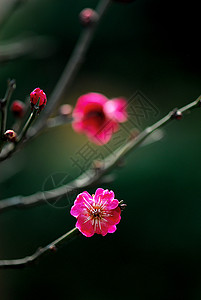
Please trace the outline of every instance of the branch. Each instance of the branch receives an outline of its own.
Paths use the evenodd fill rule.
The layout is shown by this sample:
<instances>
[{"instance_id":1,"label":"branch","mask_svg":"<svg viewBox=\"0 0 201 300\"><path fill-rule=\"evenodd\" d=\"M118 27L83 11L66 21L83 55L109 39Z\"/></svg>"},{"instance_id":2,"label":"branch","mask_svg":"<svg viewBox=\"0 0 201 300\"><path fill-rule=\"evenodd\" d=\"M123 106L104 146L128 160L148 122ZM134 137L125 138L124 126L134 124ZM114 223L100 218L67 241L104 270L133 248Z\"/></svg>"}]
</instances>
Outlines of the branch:
<instances>
[{"instance_id":1,"label":"branch","mask_svg":"<svg viewBox=\"0 0 201 300\"><path fill-rule=\"evenodd\" d=\"M0 153L2 148L2 147L4 143L4 134L6 130L7 120L7 111L10 99L12 95L14 90L15 90L16 86L15 80L9 80L7 90L4 98L2 99L0 99L0 109L1 115L0 140Z\"/></svg>"},{"instance_id":2,"label":"branch","mask_svg":"<svg viewBox=\"0 0 201 300\"><path fill-rule=\"evenodd\" d=\"M59 103L64 93L70 85L72 81L78 72L85 58L87 50L88 50L90 45L96 29L102 17L111 3L111 0L101 0L97 7L96 11L98 14L99 18L96 23L91 26L84 28L71 56L71 57L66 66L52 93L48 101L48 105L41 116L39 122L27 132L27 135L24 143L33 138L37 136L46 126L47 121L50 115L51 115L55 108ZM19 147L15 147L10 146L6 147L0 156L0 161L4 160L11 156L17 149Z\"/></svg>"},{"instance_id":3,"label":"branch","mask_svg":"<svg viewBox=\"0 0 201 300\"><path fill-rule=\"evenodd\" d=\"M46 57L50 55L55 49L54 41L51 39L45 36L31 36L33 37L28 37L21 39L19 36L19 40L6 41L6 43L0 44L0 63L4 63L27 55L31 55L32 54L35 58L39 57Z\"/></svg>"},{"instance_id":4,"label":"branch","mask_svg":"<svg viewBox=\"0 0 201 300\"><path fill-rule=\"evenodd\" d=\"M2 28L5 24L10 18L16 9L18 9L21 5L25 3L25 0L12 0L11 3L7 3L7 0L4 2L6 3L1 3L1 10L3 6L4 8L3 13L1 13L0 18L0 27ZM5 10L6 6L8 6L7 10L6 8Z\"/></svg>"},{"instance_id":5,"label":"branch","mask_svg":"<svg viewBox=\"0 0 201 300\"><path fill-rule=\"evenodd\" d=\"M5 199L0 201L0 211L13 208L23 208L47 203L51 203L60 197L69 195L76 191L77 192L86 188L90 188L102 179L103 181L104 177L103 176L107 173L114 167L132 150L133 150L143 143L152 133L163 126L169 122L173 120L178 119L185 113L189 112L196 108L200 107L201 101L201 95L196 100L189 104L179 109L175 109L169 113L163 118L149 127L148 127L138 135L138 136L131 140L123 146L118 148L115 152L111 154L99 163L99 165L95 164L91 169L85 172L80 176L76 179L69 183L58 188L48 191L43 192L39 192L29 196L17 196L10 198Z\"/></svg>"},{"instance_id":6,"label":"branch","mask_svg":"<svg viewBox=\"0 0 201 300\"><path fill-rule=\"evenodd\" d=\"M0 260L0 269L11 268L12 268L16 269L25 267L34 263L40 259L44 254L51 252L56 252L54 251L58 249L55 247L62 243L65 241L67 241L79 234L79 232L77 228L74 228L68 232L49 244L47 246L38 248L35 253L31 255L20 259L4 260Z\"/></svg>"},{"instance_id":7,"label":"branch","mask_svg":"<svg viewBox=\"0 0 201 300\"><path fill-rule=\"evenodd\" d=\"M30 138L39 133L46 125L46 121L52 113L60 101L64 93L70 85L75 76L79 70L82 64L85 59L86 53L90 45L96 29L102 17L111 3L111 0L101 0L96 9L96 11L99 17L96 23L83 29L83 31L75 47L70 59L65 68L50 97L48 101L48 105L38 123L32 130L28 138Z\"/></svg>"}]
</instances>

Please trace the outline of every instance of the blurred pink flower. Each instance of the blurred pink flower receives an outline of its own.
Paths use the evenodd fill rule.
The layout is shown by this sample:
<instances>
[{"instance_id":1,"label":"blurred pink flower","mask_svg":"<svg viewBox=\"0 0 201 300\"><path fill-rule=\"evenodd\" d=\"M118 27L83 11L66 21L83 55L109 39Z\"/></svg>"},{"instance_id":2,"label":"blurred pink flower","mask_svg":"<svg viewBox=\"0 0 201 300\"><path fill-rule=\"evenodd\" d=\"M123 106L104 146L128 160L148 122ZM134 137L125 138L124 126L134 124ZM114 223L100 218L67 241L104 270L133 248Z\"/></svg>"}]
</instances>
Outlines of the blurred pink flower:
<instances>
[{"instance_id":1,"label":"blurred pink flower","mask_svg":"<svg viewBox=\"0 0 201 300\"><path fill-rule=\"evenodd\" d=\"M98 93L89 93L79 97L76 105L73 112L73 118L74 120L72 126L76 132L85 133L91 141L99 145L106 144L112 138L113 133L117 131L119 127L119 123L125 122L127 119L126 104L126 100L123 98L117 98L110 100L102 94Z\"/></svg>"},{"instance_id":2,"label":"blurred pink flower","mask_svg":"<svg viewBox=\"0 0 201 300\"><path fill-rule=\"evenodd\" d=\"M71 215L77 218L76 226L83 235L90 237L95 233L100 234L104 236L108 233L112 233L116 231L116 225L120 222L121 216L121 210L119 206L119 201L116 199L114 199L114 191L105 190L101 188L98 188L95 193L95 195L91 195L86 191L79 194L76 199L70 211Z\"/></svg>"}]
</instances>

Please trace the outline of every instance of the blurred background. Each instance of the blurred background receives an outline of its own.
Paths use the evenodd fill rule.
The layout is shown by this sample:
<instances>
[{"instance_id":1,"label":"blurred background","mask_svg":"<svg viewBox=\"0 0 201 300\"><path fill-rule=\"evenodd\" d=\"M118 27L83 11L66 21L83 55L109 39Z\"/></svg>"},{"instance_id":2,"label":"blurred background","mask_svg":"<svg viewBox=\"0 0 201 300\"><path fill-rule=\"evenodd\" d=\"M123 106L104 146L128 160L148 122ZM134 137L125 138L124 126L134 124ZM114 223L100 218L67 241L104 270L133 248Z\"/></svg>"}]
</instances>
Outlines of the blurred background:
<instances>
[{"instance_id":1,"label":"blurred background","mask_svg":"<svg viewBox=\"0 0 201 300\"><path fill-rule=\"evenodd\" d=\"M128 206L115 234L109 234L105 237L95 236L89 239L81 236L58 250L55 254L46 256L36 265L20 270L0 270L0 294L2 300L35 299L43 298L54 299L113 299L130 298L142 300L149 299L201 300L201 196L200 189L201 161L200 157L201 147L200 111L196 110L179 122L174 121L164 128L164 137L159 141L137 149L126 158L124 167L115 169L113 173L116 177L115 181L103 187L113 190L119 200L124 199ZM80 95L91 91L104 93L108 98L123 96L129 98L139 90L156 109L157 114L143 119L140 128L144 128L163 116L173 108L182 106L196 99L201 93L201 60L199 43L200 35L200 12L196 1L187 2L179 1L139 0L129 4L114 3L109 9L100 24L83 66L81 70L63 99L63 103L75 104ZM81 29L78 19L79 12L86 7L95 8L98 1L90 0L28 0L10 16L6 22L0 22L0 97L5 94L7 78L16 78L17 86L12 99L24 100L37 85L50 95L73 49ZM17 195L27 195L52 187L49 178L53 175L57 183L65 175L67 182L79 175L81 170L73 164L72 160L80 149L89 142L85 136L76 134L69 124L46 132L26 145L20 152L0 165L0 199ZM19 258L33 253L38 247L47 244L75 226L75 220L70 214L70 204L75 199L68 199L65 206L46 205L22 210L12 210L0 214L0 259ZM26 48L27 52L17 58L13 56L14 44L26 40L31 41ZM0 0L0 19L4 12L7 1ZM101 155L108 155L108 148L100 148ZM115 144L111 141L109 150L115 148ZM10 126L14 120L10 114L9 118ZM10 50L12 55L8 58L5 54ZM93 193L94 189L88 191Z\"/></svg>"}]
</instances>

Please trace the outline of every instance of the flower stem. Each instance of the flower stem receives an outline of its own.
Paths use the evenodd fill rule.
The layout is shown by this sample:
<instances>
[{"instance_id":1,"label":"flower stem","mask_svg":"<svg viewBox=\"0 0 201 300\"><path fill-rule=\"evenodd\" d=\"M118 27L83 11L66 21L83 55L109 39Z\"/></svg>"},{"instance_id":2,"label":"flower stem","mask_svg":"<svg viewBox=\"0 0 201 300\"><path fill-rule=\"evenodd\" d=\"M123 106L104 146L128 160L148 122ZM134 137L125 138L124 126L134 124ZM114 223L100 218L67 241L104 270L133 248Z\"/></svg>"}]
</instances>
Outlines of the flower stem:
<instances>
[{"instance_id":1,"label":"flower stem","mask_svg":"<svg viewBox=\"0 0 201 300\"><path fill-rule=\"evenodd\" d=\"M110 171L117 165L119 161L136 148L143 143L146 138L151 135L154 131L168 123L174 120L173 115L174 110L173 110L160 120L153 124L152 126L148 127L137 136L129 141L124 145L120 147L113 153L107 156L104 160L100 162L100 166L99 171L93 167L82 174L77 178L67 184L53 190L48 191L40 192L27 196L22 196L20 195L5 199L0 201L0 212L8 209L15 208L19 208L32 207L38 205L50 203L54 201L59 197L64 196L70 195L74 191L78 192L79 191L93 186L102 180L104 180L104 176ZM177 110L183 113L187 113L200 106L201 96L196 99L196 100L189 104Z\"/></svg>"},{"instance_id":2,"label":"flower stem","mask_svg":"<svg viewBox=\"0 0 201 300\"><path fill-rule=\"evenodd\" d=\"M6 93L3 99L0 99L0 107L1 117L0 134L0 153L1 151L3 146L5 142L4 138L4 134L6 130L7 118L7 113L9 102L14 90L15 90L16 86L15 80L9 80L8 83L8 85Z\"/></svg>"},{"instance_id":3,"label":"flower stem","mask_svg":"<svg viewBox=\"0 0 201 300\"><path fill-rule=\"evenodd\" d=\"M90 45L96 29L102 17L105 13L107 9L110 5L112 1L110 0L101 0L97 6L96 11L100 17L97 22L91 26L84 28L76 44L69 61L68 62L50 97L49 98L47 107L40 119L40 120L30 132L30 136L27 138L30 138L40 133L41 129L42 131L46 125L46 122L49 117L62 98L64 92L66 92L75 76L79 70L85 59L86 53Z\"/></svg>"},{"instance_id":4,"label":"flower stem","mask_svg":"<svg viewBox=\"0 0 201 300\"><path fill-rule=\"evenodd\" d=\"M79 232L77 228L76 227L74 228L63 235L46 246L38 248L38 250L36 250L36 252L31 255L20 259L4 260L0 260L0 269L13 268L22 268L34 263L36 261L40 258L46 253L51 252L53 252L57 250L56 246L57 246L63 243L64 242L68 241L74 237L78 235Z\"/></svg>"},{"instance_id":5,"label":"flower stem","mask_svg":"<svg viewBox=\"0 0 201 300\"><path fill-rule=\"evenodd\" d=\"M47 121L50 116L57 105L68 88L78 72L85 59L86 53L90 45L97 27L101 20L103 16L106 12L113 0L100 0L97 6L96 11L99 16L98 22L96 22L92 27L84 28L77 42L70 58L65 67L63 72L56 85L49 99L47 108L46 109L41 116L40 120L37 124L30 128L26 136L26 141L24 138L24 143L33 138L37 136L41 133L43 129L47 127ZM8 145L2 152L0 156L0 162L5 160L11 156L15 151L17 147Z\"/></svg>"},{"instance_id":6,"label":"flower stem","mask_svg":"<svg viewBox=\"0 0 201 300\"><path fill-rule=\"evenodd\" d=\"M29 128L36 117L37 115L37 111L35 108L32 113L30 115L20 134L17 140L17 143L19 143L24 139Z\"/></svg>"}]
</instances>

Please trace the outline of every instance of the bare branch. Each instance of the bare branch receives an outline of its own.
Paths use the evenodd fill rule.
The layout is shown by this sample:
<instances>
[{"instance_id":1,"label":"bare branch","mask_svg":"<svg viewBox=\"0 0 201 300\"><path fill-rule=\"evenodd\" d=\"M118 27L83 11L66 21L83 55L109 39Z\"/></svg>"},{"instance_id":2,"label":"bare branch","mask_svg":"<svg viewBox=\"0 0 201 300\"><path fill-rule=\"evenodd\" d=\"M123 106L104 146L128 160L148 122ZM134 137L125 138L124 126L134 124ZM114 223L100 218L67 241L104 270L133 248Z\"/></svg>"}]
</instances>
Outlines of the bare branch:
<instances>
[{"instance_id":1,"label":"bare branch","mask_svg":"<svg viewBox=\"0 0 201 300\"><path fill-rule=\"evenodd\" d=\"M14 268L16 269L25 267L30 265L34 263L40 259L41 257L50 252L55 252L55 250L57 250L56 246L60 245L60 244L69 240L77 235L78 235L79 232L77 228L74 228L68 232L49 244L47 246L38 248L35 253L31 255L20 259L4 260L0 260L0 269L4 269L9 268L9 269Z\"/></svg>"},{"instance_id":2,"label":"bare branch","mask_svg":"<svg viewBox=\"0 0 201 300\"><path fill-rule=\"evenodd\" d=\"M1 115L0 140L0 153L2 148L4 141L3 136L6 130L7 118L7 111L10 99L12 95L14 90L15 90L16 86L15 80L9 80L7 90L4 98L2 99L0 99L0 109Z\"/></svg>"},{"instance_id":3,"label":"bare branch","mask_svg":"<svg viewBox=\"0 0 201 300\"><path fill-rule=\"evenodd\" d=\"M11 1L5 0L2 4L2 0L1 1L0 19L0 27L2 28L5 24L10 18L16 9L17 9L23 4L27 1L25 0L9 0Z\"/></svg>"},{"instance_id":4,"label":"bare branch","mask_svg":"<svg viewBox=\"0 0 201 300\"><path fill-rule=\"evenodd\" d=\"M64 70L48 101L48 105L40 119L38 123L30 132L29 138L33 137L34 135L39 133L46 125L46 121L52 113L60 101L64 93L70 85L75 76L79 70L85 58L87 50L88 50L98 24L109 6L112 0L101 0L97 7L96 11L99 17L96 23L92 24L94 25L83 29L83 31L75 47L71 57Z\"/></svg>"},{"instance_id":5,"label":"bare branch","mask_svg":"<svg viewBox=\"0 0 201 300\"><path fill-rule=\"evenodd\" d=\"M56 106L57 106L63 95L69 87L72 81L78 72L85 58L87 50L88 50L90 45L96 29L102 17L111 3L111 0L100 0L96 10L99 16L98 21L91 26L84 28L71 56L71 57L66 66L52 93L48 101L48 105L41 116L37 124L30 128L27 134L23 144L32 138L36 137L46 126L47 120L52 113ZM8 147L5 147L0 155L0 161L4 160L11 156L19 147L9 145Z\"/></svg>"},{"instance_id":6,"label":"bare branch","mask_svg":"<svg viewBox=\"0 0 201 300\"><path fill-rule=\"evenodd\" d=\"M5 199L0 201L0 211L13 208L21 208L43 204L52 202L59 197L66 196L76 191L77 192L86 188L94 186L103 176L114 168L121 160L124 157L132 150L141 145L152 133L166 124L171 121L176 119L186 112L189 112L195 108L200 108L201 96L191 103L179 109L174 110L169 113L163 118L149 127L148 127L138 135L138 136L131 140L123 146L118 148L115 152L111 154L103 160L98 165L95 165L89 170L85 172L75 180L67 184L55 189L49 191L41 192L28 196L16 196L11 198Z\"/></svg>"},{"instance_id":7,"label":"bare branch","mask_svg":"<svg viewBox=\"0 0 201 300\"><path fill-rule=\"evenodd\" d=\"M0 63L4 63L27 55L32 55L37 58L46 57L50 55L54 52L56 47L55 45L55 41L52 39L45 36L32 36L21 39L23 38L20 37L17 39L5 42L0 44Z\"/></svg>"}]
</instances>

